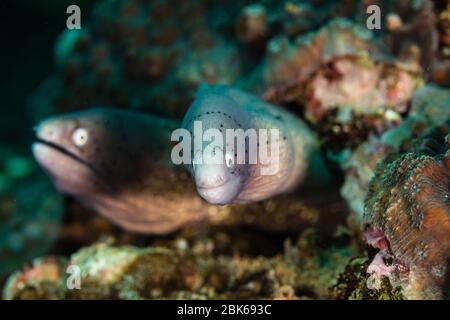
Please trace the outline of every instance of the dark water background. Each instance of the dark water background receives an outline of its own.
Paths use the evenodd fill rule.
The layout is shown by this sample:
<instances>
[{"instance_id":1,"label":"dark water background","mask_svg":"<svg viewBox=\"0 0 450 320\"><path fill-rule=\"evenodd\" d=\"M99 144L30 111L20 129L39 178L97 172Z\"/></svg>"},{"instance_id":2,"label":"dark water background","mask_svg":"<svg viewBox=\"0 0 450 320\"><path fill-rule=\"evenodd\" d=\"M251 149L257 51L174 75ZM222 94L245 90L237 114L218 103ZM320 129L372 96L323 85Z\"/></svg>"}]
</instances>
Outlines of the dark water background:
<instances>
[{"instance_id":1,"label":"dark water background","mask_svg":"<svg viewBox=\"0 0 450 320\"><path fill-rule=\"evenodd\" d=\"M0 116L0 144L13 144L17 148L22 149L28 153L32 124L26 111L28 98L43 80L54 71L53 54L54 43L58 36L65 28L67 16L66 7L72 4L79 5L83 15L87 19L89 9L98 1L92 0L1 0L0 5L0 39L2 39L0 66L1 73L0 82L0 95L1 99Z\"/></svg>"}]
</instances>

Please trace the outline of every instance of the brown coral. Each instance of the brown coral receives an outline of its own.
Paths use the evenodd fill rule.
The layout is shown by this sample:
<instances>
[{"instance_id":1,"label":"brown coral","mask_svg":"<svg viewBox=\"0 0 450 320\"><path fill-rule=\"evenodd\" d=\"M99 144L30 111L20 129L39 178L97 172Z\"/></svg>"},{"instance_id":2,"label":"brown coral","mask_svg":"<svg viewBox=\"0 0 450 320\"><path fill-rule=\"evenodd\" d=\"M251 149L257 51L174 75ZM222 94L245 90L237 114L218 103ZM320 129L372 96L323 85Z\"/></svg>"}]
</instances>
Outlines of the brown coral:
<instances>
[{"instance_id":1,"label":"brown coral","mask_svg":"<svg viewBox=\"0 0 450 320\"><path fill-rule=\"evenodd\" d=\"M393 264L382 271L388 271L391 282L401 284L405 290L405 295L409 298L447 298L449 293L450 223L450 138L448 126L441 126L432 131L423 138L416 141L413 148L407 152L391 156L383 164L379 165L375 173L375 177L370 184L368 196L365 205L366 233L370 235L367 240L387 256L392 256Z\"/></svg>"},{"instance_id":2,"label":"brown coral","mask_svg":"<svg viewBox=\"0 0 450 320\"><path fill-rule=\"evenodd\" d=\"M320 66L325 64L337 56L356 54L362 50L368 50L372 48L371 39L371 34L366 30L355 25L348 20L340 19L335 19L316 32L312 32L298 37L294 42L285 37L280 37L272 39L268 44L266 60L260 71L265 82L269 88L265 95L269 100L279 102L288 102L295 101L302 95L301 88L305 82L318 70Z\"/></svg>"},{"instance_id":3,"label":"brown coral","mask_svg":"<svg viewBox=\"0 0 450 320\"><path fill-rule=\"evenodd\" d=\"M446 120L450 118L450 108L448 107L450 99L450 95L448 90L431 85L425 85L415 91L411 102L411 106L407 117L401 121L398 125L386 131L379 137L374 135L370 136L368 140L361 144L350 154L346 155L339 160L340 166L345 173L345 182L341 189L341 195L347 202L350 208L356 215L352 217L358 225L362 222L364 208L364 204L370 179L373 177L375 168L378 163L386 158L389 153L398 152L401 146L404 148L411 148L415 138L423 135L427 128L438 126L443 124Z\"/></svg>"},{"instance_id":4,"label":"brown coral","mask_svg":"<svg viewBox=\"0 0 450 320\"><path fill-rule=\"evenodd\" d=\"M62 282L62 277L64 273L62 261L55 257L47 257L34 260L32 264L25 266L22 270L18 271L11 275L3 289L3 298L8 300L11 299L61 299L63 296Z\"/></svg>"},{"instance_id":5,"label":"brown coral","mask_svg":"<svg viewBox=\"0 0 450 320\"><path fill-rule=\"evenodd\" d=\"M408 104L415 90L420 83L421 71L417 65L408 63L400 63L384 53L377 45L371 33L348 20L334 19L317 32L298 37L294 43L282 38L269 42L268 55L262 76L268 88L265 93L266 99L278 104L289 103L300 110L304 110L305 118L317 127L325 146L337 151L347 147L353 148L367 138L370 132L380 133L399 121L407 109Z\"/></svg>"},{"instance_id":6,"label":"brown coral","mask_svg":"<svg viewBox=\"0 0 450 320\"><path fill-rule=\"evenodd\" d=\"M331 110L340 106L348 106L355 115L366 114L384 114L388 109L399 113L406 111L406 105L412 95L416 86L415 78L407 71L382 63L373 61L368 58L360 57L342 57L334 60L318 71L307 85L306 117L316 123Z\"/></svg>"}]
</instances>

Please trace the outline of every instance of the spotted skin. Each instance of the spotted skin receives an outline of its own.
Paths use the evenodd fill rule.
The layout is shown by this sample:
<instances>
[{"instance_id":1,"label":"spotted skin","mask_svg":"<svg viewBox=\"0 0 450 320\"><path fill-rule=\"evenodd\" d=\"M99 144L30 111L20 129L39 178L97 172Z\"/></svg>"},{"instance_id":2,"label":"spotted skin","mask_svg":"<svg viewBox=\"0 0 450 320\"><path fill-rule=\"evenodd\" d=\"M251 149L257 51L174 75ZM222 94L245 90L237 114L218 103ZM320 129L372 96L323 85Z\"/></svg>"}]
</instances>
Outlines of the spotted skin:
<instances>
[{"instance_id":1,"label":"spotted skin","mask_svg":"<svg viewBox=\"0 0 450 320\"><path fill-rule=\"evenodd\" d=\"M204 163L198 166L187 165L196 183L198 193L209 202L215 204L246 203L260 201L276 195L291 191L303 181L310 167L310 160L313 154L317 154L316 138L305 124L299 119L286 110L269 104L255 96L237 89L222 85L202 85L197 92L196 97L185 116L183 122L183 128L188 129L192 136L192 158L196 160L196 152L194 142L197 138L194 126L196 121L202 124L203 133L209 129L216 129L224 135L223 144L225 150L221 150L225 158L230 146L225 138L227 129L237 130L241 128L244 132L250 129L255 129L257 133L261 129L266 129L269 133L266 140L258 139L256 148L251 149L247 140L244 148L246 163L237 165L237 153L231 152L232 161L235 165L227 167L225 159L223 164L215 165ZM254 152L259 153L263 143L270 152L273 142L279 146L279 158L274 157L270 159L270 164L263 164L259 161L255 164L249 164L248 157ZM261 169L270 166L278 169L271 174L263 174ZM278 139L271 140L270 135L270 129L277 129L279 133ZM206 152L206 148L209 142L203 142L202 152Z\"/></svg>"},{"instance_id":2,"label":"spotted skin","mask_svg":"<svg viewBox=\"0 0 450 320\"><path fill-rule=\"evenodd\" d=\"M59 191L73 197L86 206L106 216L122 227L133 232L158 234L170 232L184 225L203 219L207 213L207 206L196 194L194 185L188 174L183 168L174 166L171 161L170 156L172 145L170 138L172 131L180 127L181 122L112 108L94 108L89 110L60 115L45 120L36 127L37 142L33 144L33 152L36 159L49 176ZM81 128L86 130L88 135L86 143L80 146L73 142L74 131Z\"/></svg>"}]
</instances>

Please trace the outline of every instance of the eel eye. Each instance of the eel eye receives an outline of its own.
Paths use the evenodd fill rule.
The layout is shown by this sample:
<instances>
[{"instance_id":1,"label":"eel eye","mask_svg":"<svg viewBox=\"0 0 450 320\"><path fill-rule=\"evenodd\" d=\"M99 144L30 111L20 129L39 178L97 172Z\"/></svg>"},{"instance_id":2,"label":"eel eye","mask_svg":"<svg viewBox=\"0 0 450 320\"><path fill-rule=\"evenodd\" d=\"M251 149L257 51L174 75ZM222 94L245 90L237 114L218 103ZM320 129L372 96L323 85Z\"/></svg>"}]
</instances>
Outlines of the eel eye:
<instances>
[{"instance_id":1,"label":"eel eye","mask_svg":"<svg viewBox=\"0 0 450 320\"><path fill-rule=\"evenodd\" d=\"M225 162L227 167L230 168L232 167L234 163L234 159L231 155L227 153L225 156Z\"/></svg>"},{"instance_id":2,"label":"eel eye","mask_svg":"<svg viewBox=\"0 0 450 320\"><path fill-rule=\"evenodd\" d=\"M72 140L74 144L78 147L82 147L83 146L87 143L88 139L88 132L86 129L82 128L79 128L75 130L72 135Z\"/></svg>"}]
</instances>

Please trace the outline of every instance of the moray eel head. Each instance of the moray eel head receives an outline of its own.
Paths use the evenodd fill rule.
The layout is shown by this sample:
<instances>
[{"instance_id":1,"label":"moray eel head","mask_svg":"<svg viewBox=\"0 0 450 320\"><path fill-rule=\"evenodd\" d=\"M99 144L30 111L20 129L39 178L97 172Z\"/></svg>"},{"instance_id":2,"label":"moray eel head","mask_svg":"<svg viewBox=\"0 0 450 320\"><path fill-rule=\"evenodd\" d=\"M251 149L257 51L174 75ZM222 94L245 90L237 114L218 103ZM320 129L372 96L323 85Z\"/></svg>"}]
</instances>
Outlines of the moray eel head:
<instances>
[{"instance_id":1,"label":"moray eel head","mask_svg":"<svg viewBox=\"0 0 450 320\"><path fill-rule=\"evenodd\" d=\"M108 151L104 144L107 139L108 126L113 124L104 115L100 108L87 111L70 113L49 118L41 122L35 127L36 139L32 146L33 155L42 168L46 171L59 191L74 196L82 196L91 195L107 188L106 179L111 173L111 168L107 167L111 162Z\"/></svg>"},{"instance_id":2,"label":"moray eel head","mask_svg":"<svg viewBox=\"0 0 450 320\"><path fill-rule=\"evenodd\" d=\"M192 138L192 146L191 151L193 162L187 166L195 181L197 190L201 197L212 204L224 205L234 202L245 187L250 169L248 164L244 161L238 161L238 152L241 156L248 157L248 147L245 142L238 149L237 140L226 139L226 130L239 130L243 132L251 127L250 120L244 111L233 98L221 93L221 87L213 87L205 86L197 92L195 100L184 117L183 127L189 131ZM200 144L195 143L200 140ZM197 129L201 126L200 131Z\"/></svg>"},{"instance_id":3,"label":"moray eel head","mask_svg":"<svg viewBox=\"0 0 450 320\"><path fill-rule=\"evenodd\" d=\"M203 153L203 162L199 165L199 159L201 156L201 152L199 152L195 155L192 167L193 174L199 195L210 203L222 205L232 202L242 190L244 179L238 170L241 170L242 165L234 165L235 156L228 153L224 154L221 148L215 148L214 152L216 156L222 157L222 163L218 163L213 159L209 159L208 153Z\"/></svg>"}]
</instances>

